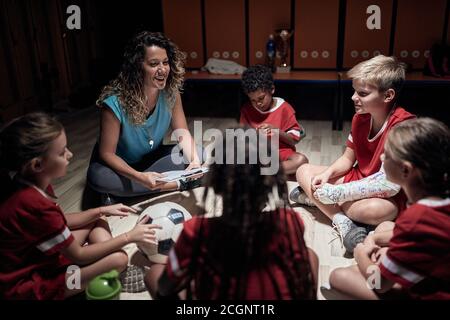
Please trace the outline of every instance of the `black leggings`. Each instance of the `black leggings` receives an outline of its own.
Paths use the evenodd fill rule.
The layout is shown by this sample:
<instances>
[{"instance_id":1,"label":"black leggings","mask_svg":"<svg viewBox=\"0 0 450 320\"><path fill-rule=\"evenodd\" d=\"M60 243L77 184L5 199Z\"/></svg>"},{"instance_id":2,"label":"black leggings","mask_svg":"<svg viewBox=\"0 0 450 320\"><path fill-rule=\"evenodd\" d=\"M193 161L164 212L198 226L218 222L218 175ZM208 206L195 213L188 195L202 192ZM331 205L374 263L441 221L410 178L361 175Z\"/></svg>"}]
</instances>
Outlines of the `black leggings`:
<instances>
[{"instance_id":1,"label":"black leggings","mask_svg":"<svg viewBox=\"0 0 450 320\"><path fill-rule=\"evenodd\" d=\"M98 144L95 144L87 174L87 181L89 186L94 190L101 193L107 193L115 196L124 197L137 196L161 192L158 190L151 190L139 183L130 179L120 175L116 172L100 159L98 149ZM160 145L157 149L145 157L138 163L134 164L130 164L135 170L145 172L156 172L160 173L175 170L184 170L187 166L181 153L172 155L172 149L177 145ZM201 157L204 151L197 146L198 155ZM176 160L172 162L172 156Z\"/></svg>"}]
</instances>

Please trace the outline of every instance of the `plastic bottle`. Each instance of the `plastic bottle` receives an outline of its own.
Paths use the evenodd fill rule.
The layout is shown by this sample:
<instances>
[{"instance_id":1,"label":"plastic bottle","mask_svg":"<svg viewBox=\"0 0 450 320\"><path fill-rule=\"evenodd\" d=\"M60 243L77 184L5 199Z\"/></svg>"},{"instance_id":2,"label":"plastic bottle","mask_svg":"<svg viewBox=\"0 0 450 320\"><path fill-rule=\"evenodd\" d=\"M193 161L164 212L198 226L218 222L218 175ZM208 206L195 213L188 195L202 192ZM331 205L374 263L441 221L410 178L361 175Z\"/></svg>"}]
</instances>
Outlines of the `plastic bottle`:
<instances>
[{"instance_id":1,"label":"plastic bottle","mask_svg":"<svg viewBox=\"0 0 450 320\"><path fill-rule=\"evenodd\" d=\"M270 34L266 46L266 62L267 66L272 70L273 73L275 70L275 62L276 46L273 34Z\"/></svg>"},{"instance_id":2,"label":"plastic bottle","mask_svg":"<svg viewBox=\"0 0 450 320\"><path fill-rule=\"evenodd\" d=\"M87 299L90 300L120 300L121 284L119 278L119 274L116 270L112 270L112 271L102 274L92 279L85 290Z\"/></svg>"}]
</instances>

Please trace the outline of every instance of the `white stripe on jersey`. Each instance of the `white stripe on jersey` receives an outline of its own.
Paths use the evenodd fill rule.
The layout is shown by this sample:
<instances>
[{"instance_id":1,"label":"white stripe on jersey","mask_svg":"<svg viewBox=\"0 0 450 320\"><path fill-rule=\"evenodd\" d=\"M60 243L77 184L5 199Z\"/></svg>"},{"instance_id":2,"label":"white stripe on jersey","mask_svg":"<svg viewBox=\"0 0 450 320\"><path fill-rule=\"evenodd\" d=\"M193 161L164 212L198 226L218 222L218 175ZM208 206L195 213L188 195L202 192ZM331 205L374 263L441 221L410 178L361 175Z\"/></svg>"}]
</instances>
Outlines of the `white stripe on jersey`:
<instances>
[{"instance_id":1,"label":"white stripe on jersey","mask_svg":"<svg viewBox=\"0 0 450 320\"><path fill-rule=\"evenodd\" d=\"M69 238L71 234L71 233L67 226L66 226L64 230L59 234L52 238L43 242L36 247L42 252L46 252L53 248L57 245L63 242Z\"/></svg>"},{"instance_id":2,"label":"white stripe on jersey","mask_svg":"<svg viewBox=\"0 0 450 320\"><path fill-rule=\"evenodd\" d=\"M348 139L352 144L353 142L353 140L351 132L348 137Z\"/></svg>"},{"instance_id":3,"label":"white stripe on jersey","mask_svg":"<svg viewBox=\"0 0 450 320\"><path fill-rule=\"evenodd\" d=\"M298 137L300 137L300 131L298 130L291 130L287 131L288 134L292 134Z\"/></svg>"},{"instance_id":4,"label":"white stripe on jersey","mask_svg":"<svg viewBox=\"0 0 450 320\"><path fill-rule=\"evenodd\" d=\"M172 248L169 252L169 258L173 273L177 276L181 276L182 274L177 257L175 253L175 250Z\"/></svg>"},{"instance_id":5,"label":"white stripe on jersey","mask_svg":"<svg viewBox=\"0 0 450 320\"><path fill-rule=\"evenodd\" d=\"M403 267L391 260L386 254L380 263L388 270L392 273L397 275L411 283L415 284L419 282L424 279L424 277Z\"/></svg>"}]
</instances>

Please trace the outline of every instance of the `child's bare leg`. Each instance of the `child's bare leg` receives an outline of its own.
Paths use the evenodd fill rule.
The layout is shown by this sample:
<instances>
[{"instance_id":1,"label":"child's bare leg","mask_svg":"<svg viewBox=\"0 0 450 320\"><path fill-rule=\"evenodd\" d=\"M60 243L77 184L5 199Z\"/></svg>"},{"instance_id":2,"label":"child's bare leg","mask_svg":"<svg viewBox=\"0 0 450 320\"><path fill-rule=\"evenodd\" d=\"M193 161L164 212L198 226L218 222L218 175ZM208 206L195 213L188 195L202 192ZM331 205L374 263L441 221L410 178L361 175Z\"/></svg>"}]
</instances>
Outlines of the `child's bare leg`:
<instances>
[{"instance_id":1,"label":"child's bare leg","mask_svg":"<svg viewBox=\"0 0 450 320\"><path fill-rule=\"evenodd\" d=\"M379 233L384 232L391 231L394 229L395 225L396 224L392 221L384 221L377 226L374 231L375 233Z\"/></svg>"},{"instance_id":2,"label":"child's bare leg","mask_svg":"<svg viewBox=\"0 0 450 320\"><path fill-rule=\"evenodd\" d=\"M110 227L109 228L109 223L104 219L98 219L95 226L91 231L88 238L89 242L90 243L94 243L103 242L108 240L112 238Z\"/></svg>"},{"instance_id":3,"label":"child's bare leg","mask_svg":"<svg viewBox=\"0 0 450 320\"><path fill-rule=\"evenodd\" d=\"M158 281L163 272L165 268L165 265L161 264L153 264L147 272L144 280L147 288L149 291L151 296L154 298L156 297L158 286Z\"/></svg>"},{"instance_id":4,"label":"child's bare leg","mask_svg":"<svg viewBox=\"0 0 450 320\"><path fill-rule=\"evenodd\" d=\"M84 245L87 242L91 243L102 242L106 241L112 238L111 232L107 221L103 219L98 220L78 229L72 230L71 231L75 239L80 245Z\"/></svg>"},{"instance_id":5,"label":"child's bare leg","mask_svg":"<svg viewBox=\"0 0 450 320\"><path fill-rule=\"evenodd\" d=\"M391 221L396 217L398 213L398 209L393 200L389 199L373 198L363 199L355 201L342 203L341 206L343 210L349 218L355 221L366 224L373 225L377 225L385 221Z\"/></svg>"},{"instance_id":6,"label":"child's bare leg","mask_svg":"<svg viewBox=\"0 0 450 320\"><path fill-rule=\"evenodd\" d=\"M103 273L108 272L114 269L121 273L127 267L128 261L128 255L123 251L117 251L99 260L94 263L81 268L80 271L81 275L80 280L80 288L76 289L69 289L66 285L65 292L65 297L70 297L84 291L88 283L94 278L99 275ZM72 275L66 274L66 282L67 284L68 277Z\"/></svg>"},{"instance_id":7,"label":"child's bare leg","mask_svg":"<svg viewBox=\"0 0 450 320\"><path fill-rule=\"evenodd\" d=\"M119 250L89 265L81 267L81 289L70 289L66 288L65 296L69 297L79 293L84 290L89 282L90 281L97 276L103 273L108 272L114 269L120 272L126 269L128 262L128 256L125 251ZM89 224L82 228L71 231L75 239L80 245L84 245L86 242L93 243L103 242L112 238L108 222L102 218Z\"/></svg>"},{"instance_id":8,"label":"child's bare leg","mask_svg":"<svg viewBox=\"0 0 450 320\"><path fill-rule=\"evenodd\" d=\"M322 203L314 198L312 189L311 188L311 181L313 177L321 173L327 169L327 167L308 164L304 164L298 169L296 175L299 185L310 199L312 200L321 211L332 220L334 215L337 213L342 212L342 209L337 204L329 205L322 204ZM329 183L342 183L342 178L338 179L332 179Z\"/></svg>"},{"instance_id":9,"label":"child's bare leg","mask_svg":"<svg viewBox=\"0 0 450 320\"><path fill-rule=\"evenodd\" d=\"M281 164L286 175L295 174L298 168L302 165L308 163L308 160L306 156L300 153L297 152L289 156L287 160L281 162Z\"/></svg>"},{"instance_id":10,"label":"child's bare leg","mask_svg":"<svg viewBox=\"0 0 450 320\"><path fill-rule=\"evenodd\" d=\"M353 299L375 300L379 299L377 295L372 290L367 287L366 279L364 277L361 273L357 265L354 265L349 267L343 268L337 268L331 272L329 281L332 288L345 295Z\"/></svg>"}]
</instances>

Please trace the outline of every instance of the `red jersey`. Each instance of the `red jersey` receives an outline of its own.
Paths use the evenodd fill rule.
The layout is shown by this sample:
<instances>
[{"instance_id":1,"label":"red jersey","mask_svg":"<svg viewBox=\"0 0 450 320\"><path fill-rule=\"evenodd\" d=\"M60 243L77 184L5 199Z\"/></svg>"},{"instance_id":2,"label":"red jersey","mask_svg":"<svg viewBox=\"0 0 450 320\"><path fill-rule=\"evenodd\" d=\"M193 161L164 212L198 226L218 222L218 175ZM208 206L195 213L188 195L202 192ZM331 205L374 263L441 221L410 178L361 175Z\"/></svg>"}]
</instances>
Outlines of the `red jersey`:
<instances>
[{"instance_id":1,"label":"red jersey","mask_svg":"<svg viewBox=\"0 0 450 320\"><path fill-rule=\"evenodd\" d=\"M380 265L381 272L384 277L400 284L416 299L450 299L450 198L441 201L421 200L406 209L396 220L393 237L390 242L389 248L386 255Z\"/></svg>"},{"instance_id":2,"label":"red jersey","mask_svg":"<svg viewBox=\"0 0 450 320\"><path fill-rule=\"evenodd\" d=\"M305 131L296 120L295 111L291 105L283 99L281 98L274 97L275 103L274 107L267 111L261 111L248 102L241 107L240 123L248 125L251 127L255 128L264 123L268 123L290 135L297 143L305 135ZM287 160L288 156L296 151L295 146L291 146L280 141L279 143L280 157L281 161Z\"/></svg>"},{"instance_id":3,"label":"red jersey","mask_svg":"<svg viewBox=\"0 0 450 320\"><path fill-rule=\"evenodd\" d=\"M386 120L379 132L373 137L369 139L369 135L372 128L372 118L370 114L355 114L353 118L351 130L346 145L354 151L357 163L344 177L344 183L359 180L376 173L380 171L382 163L380 157L384 150L384 145L391 128L397 124L405 120L415 118L415 116L400 107L396 107ZM399 212L405 209L407 198L402 190L392 198L396 202Z\"/></svg>"},{"instance_id":4,"label":"red jersey","mask_svg":"<svg viewBox=\"0 0 450 320\"><path fill-rule=\"evenodd\" d=\"M406 111L402 107L397 107L386 120L379 132L374 137L369 139L369 135L372 128L372 118L370 114L357 114L353 117L351 130L346 145L354 151L356 158L357 164L345 177L344 182L356 181L371 175L379 171L381 167L381 162L380 157L384 150L384 143L391 128L397 124L405 120L416 117L414 115Z\"/></svg>"},{"instance_id":5,"label":"red jersey","mask_svg":"<svg viewBox=\"0 0 450 320\"><path fill-rule=\"evenodd\" d=\"M73 236L67 226L65 217L58 205L46 197L33 187L29 186L18 186L16 191L0 205L0 296L4 299L60 299L64 298L66 267L71 264L69 260L62 256L59 251L70 244L74 240Z\"/></svg>"},{"instance_id":6,"label":"red jersey","mask_svg":"<svg viewBox=\"0 0 450 320\"><path fill-rule=\"evenodd\" d=\"M265 265L252 266L246 275L240 274L240 276L245 277L247 285L245 285L245 299L255 300L262 299L291 299L287 274L288 270L298 266L304 268L304 278L308 277L310 268L307 250L303 238L304 226L298 214L290 210L283 214L275 212L266 214L278 215L273 217L282 223L287 225L289 231L275 235L267 249L261 248L267 252ZM214 226L222 226L220 217L213 218L195 217L185 223L184 228L175 245L169 253L168 263L166 269L168 275L172 282L179 284L184 282L189 268L192 262L192 257L197 255L196 268L204 271L214 270L211 274L210 281L205 281L211 284L208 290L201 292L192 292L197 299L206 300L217 299L219 295L218 289L224 279L220 270L223 265L219 262L213 267L215 259L208 253L207 240L215 236L211 231ZM279 262L280 250L289 254L291 247L293 252L291 260L282 268ZM231 295L235 287L237 277L229 279ZM315 286L312 279L309 285L302 287L305 292ZM199 240L201 232L203 241L197 251L195 245ZM301 232L294 230L294 223L299 223ZM242 262L235 261L236 265Z\"/></svg>"}]
</instances>

